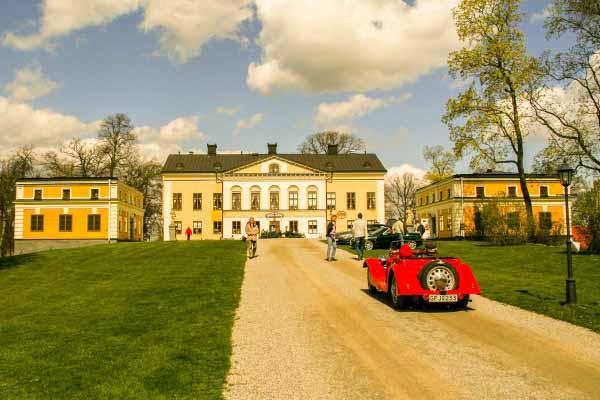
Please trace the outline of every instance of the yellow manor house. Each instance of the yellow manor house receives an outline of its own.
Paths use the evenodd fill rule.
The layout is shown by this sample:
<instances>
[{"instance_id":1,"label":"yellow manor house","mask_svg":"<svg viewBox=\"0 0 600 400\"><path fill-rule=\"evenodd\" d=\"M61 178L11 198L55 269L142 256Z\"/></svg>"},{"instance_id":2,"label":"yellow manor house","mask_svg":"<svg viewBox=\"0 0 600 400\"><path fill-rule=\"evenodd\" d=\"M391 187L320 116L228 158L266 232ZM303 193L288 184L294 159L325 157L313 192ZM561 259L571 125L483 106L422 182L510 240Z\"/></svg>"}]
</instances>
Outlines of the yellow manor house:
<instances>
[{"instance_id":1,"label":"yellow manor house","mask_svg":"<svg viewBox=\"0 0 600 400\"><path fill-rule=\"evenodd\" d=\"M64 178L35 178L19 180L16 184L15 217L15 253L21 253L53 248L74 247L88 244L112 242L120 240L137 241L142 240L143 218L143 197L140 192L115 178L103 178L66 177Z\"/></svg>"},{"instance_id":2,"label":"yellow manor house","mask_svg":"<svg viewBox=\"0 0 600 400\"><path fill-rule=\"evenodd\" d=\"M162 172L163 186L163 220L165 240L183 239L188 226L193 233L191 239L241 238L248 219L253 216L262 230L301 233L310 238L322 238L325 234L327 221L334 213L338 218L337 228L339 232L350 227L360 211L364 219L370 222L384 222L384 177L386 170L375 154L338 154L337 145L330 145L327 154L278 154L276 144L268 144L268 153L218 154L216 145L208 145L208 154L176 154L168 156Z\"/></svg>"},{"instance_id":3,"label":"yellow manor house","mask_svg":"<svg viewBox=\"0 0 600 400\"><path fill-rule=\"evenodd\" d=\"M417 220L427 226L429 232L433 237L444 238L472 236L477 231L476 220L476 211L487 202L498 201L510 212L524 206L518 175L513 173L486 172L488 173L458 174L435 183L428 185L417 190ZM527 183L532 201L534 216L540 229L550 230L557 226L561 228L561 233L566 235L565 220L564 189L557 176L541 174L527 174Z\"/></svg>"}]
</instances>

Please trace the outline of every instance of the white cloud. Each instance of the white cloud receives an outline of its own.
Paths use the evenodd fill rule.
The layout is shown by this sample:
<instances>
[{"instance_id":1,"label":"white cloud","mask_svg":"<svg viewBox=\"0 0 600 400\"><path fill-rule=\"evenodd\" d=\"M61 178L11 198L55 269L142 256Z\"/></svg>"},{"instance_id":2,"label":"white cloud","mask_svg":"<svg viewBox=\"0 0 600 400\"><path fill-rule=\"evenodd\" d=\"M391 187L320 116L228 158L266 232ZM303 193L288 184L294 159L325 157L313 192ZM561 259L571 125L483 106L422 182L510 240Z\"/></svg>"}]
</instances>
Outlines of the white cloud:
<instances>
[{"instance_id":1,"label":"white cloud","mask_svg":"<svg viewBox=\"0 0 600 400\"><path fill-rule=\"evenodd\" d=\"M257 113L246 119L239 120L236 124L234 133L238 134L240 130L247 129L251 128L261 123L264 119L264 114L261 113Z\"/></svg>"},{"instance_id":2,"label":"white cloud","mask_svg":"<svg viewBox=\"0 0 600 400\"><path fill-rule=\"evenodd\" d=\"M350 120L362 117L375 110L381 108L397 103L405 101L411 98L411 94L407 93L398 97L378 98L369 97L363 94L358 94L351 96L345 101L330 103L323 103L319 104L315 118L315 123L319 126L326 126L337 122Z\"/></svg>"},{"instance_id":3,"label":"white cloud","mask_svg":"<svg viewBox=\"0 0 600 400\"><path fill-rule=\"evenodd\" d=\"M34 145L38 147L57 145L63 141L95 132L97 123L86 123L73 116L60 114L49 109L36 109L28 104L16 102L4 97L0 97L0 148L9 148L24 145Z\"/></svg>"},{"instance_id":4,"label":"white cloud","mask_svg":"<svg viewBox=\"0 0 600 400\"><path fill-rule=\"evenodd\" d=\"M71 33L92 26L106 25L119 16L135 11L140 5L140 0L44 0L41 6L42 14L38 32L28 35L21 35L11 32L7 32L2 39L3 44L17 49L27 51L39 48L51 49L54 45L54 40L70 34Z\"/></svg>"},{"instance_id":5,"label":"white cloud","mask_svg":"<svg viewBox=\"0 0 600 400\"><path fill-rule=\"evenodd\" d=\"M159 31L161 53L176 61L183 63L200 54L201 48L206 42L212 39L221 39L242 40L237 30L240 23L251 18L253 14L248 0L147 0L145 7L144 18L139 27L147 32L154 30Z\"/></svg>"},{"instance_id":6,"label":"white cloud","mask_svg":"<svg viewBox=\"0 0 600 400\"><path fill-rule=\"evenodd\" d=\"M232 116L238 113L239 112L239 108L232 107L230 108L223 106L218 106L215 111L220 114L225 114L229 116Z\"/></svg>"},{"instance_id":7,"label":"white cloud","mask_svg":"<svg viewBox=\"0 0 600 400\"><path fill-rule=\"evenodd\" d=\"M176 118L160 128L145 126L135 128L134 131L138 138L140 151L144 157L161 160L165 159L168 154L176 153L182 150L181 142L192 140L199 142L204 142L207 136L198 129L198 117L194 116Z\"/></svg>"},{"instance_id":8,"label":"white cloud","mask_svg":"<svg viewBox=\"0 0 600 400\"><path fill-rule=\"evenodd\" d=\"M426 171L422 169L411 164L406 163L399 166L395 166L388 168L385 178L386 181L388 181L394 177L401 176L406 173L412 174L416 176L419 180L423 181Z\"/></svg>"},{"instance_id":9,"label":"white cloud","mask_svg":"<svg viewBox=\"0 0 600 400\"><path fill-rule=\"evenodd\" d=\"M459 45L451 12L459 0L418 0L411 5L403 1L391 0L350 0L342 2L335 0L299 0L285 3L281 0L257 0L257 14L263 26L258 42L262 47L261 61L249 65L247 82L250 87L266 94L281 90L303 90L311 92L362 91L397 87L446 64L449 51L457 49Z\"/></svg>"},{"instance_id":10,"label":"white cloud","mask_svg":"<svg viewBox=\"0 0 600 400\"><path fill-rule=\"evenodd\" d=\"M43 76L42 71L40 67L25 67L16 71L14 80L6 85L4 89L12 99L19 101L28 101L37 99L45 96L49 94L60 86L57 82L51 80Z\"/></svg>"},{"instance_id":11,"label":"white cloud","mask_svg":"<svg viewBox=\"0 0 600 400\"><path fill-rule=\"evenodd\" d=\"M544 22L550 15L550 5L549 5L544 8L544 9L532 14L529 19L529 22L533 24L538 24L536 23Z\"/></svg>"},{"instance_id":12,"label":"white cloud","mask_svg":"<svg viewBox=\"0 0 600 400\"><path fill-rule=\"evenodd\" d=\"M139 25L139 29L145 32L158 31L160 47L159 52L178 62L186 62L191 58L199 55L203 44L212 39L246 40L237 33L238 24L253 17L250 0L85 0L44 0L38 32L27 35L22 35L11 32L6 32L1 41L4 45L21 50L33 50L39 48L52 49L57 39L88 27L105 25L124 15L143 9L143 18Z\"/></svg>"}]
</instances>

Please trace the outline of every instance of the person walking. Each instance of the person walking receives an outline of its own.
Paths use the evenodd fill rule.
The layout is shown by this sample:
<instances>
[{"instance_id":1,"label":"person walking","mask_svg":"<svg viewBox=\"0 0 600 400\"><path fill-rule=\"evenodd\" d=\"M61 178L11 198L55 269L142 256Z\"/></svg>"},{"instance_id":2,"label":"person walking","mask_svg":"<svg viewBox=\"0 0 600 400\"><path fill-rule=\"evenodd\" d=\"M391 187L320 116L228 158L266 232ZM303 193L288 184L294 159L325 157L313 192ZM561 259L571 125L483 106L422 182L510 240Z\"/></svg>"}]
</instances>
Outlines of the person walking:
<instances>
[{"instance_id":1,"label":"person walking","mask_svg":"<svg viewBox=\"0 0 600 400\"><path fill-rule=\"evenodd\" d=\"M185 232L188 242L189 241L192 234L192 231L190 227L188 226Z\"/></svg>"},{"instance_id":2,"label":"person walking","mask_svg":"<svg viewBox=\"0 0 600 400\"><path fill-rule=\"evenodd\" d=\"M251 217L245 227L245 231L247 239L247 254L248 258L252 258L256 257L257 245L257 241L258 237L259 229L253 217Z\"/></svg>"},{"instance_id":3,"label":"person walking","mask_svg":"<svg viewBox=\"0 0 600 400\"><path fill-rule=\"evenodd\" d=\"M361 218L363 217L362 213L358 213L358 219L353 222L352 231L358 258L359 261L363 260L364 256L365 241L368 235L367 223Z\"/></svg>"},{"instance_id":4,"label":"person walking","mask_svg":"<svg viewBox=\"0 0 600 400\"><path fill-rule=\"evenodd\" d=\"M327 226L327 241L328 245L327 250L327 261L336 261L335 255L336 251L336 224L337 216L333 215L330 221Z\"/></svg>"},{"instance_id":5,"label":"person walking","mask_svg":"<svg viewBox=\"0 0 600 400\"><path fill-rule=\"evenodd\" d=\"M402 245L404 244L404 232L405 234L404 226L403 222L401 220L397 220L393 225L392 228L392 232L399 235L399 239Z\"/></svg>"},{"instance_id":6,"label":"person walking","mask_svg":"<svg viewBox=\"0 0 600 400\"><path fill-rule=\"evenodd\" d=\"M423 236L425 232L425 228L423 224L420 222L419 221L417 228L417 232L422 236Z\"/></svg>"}]
</instances>

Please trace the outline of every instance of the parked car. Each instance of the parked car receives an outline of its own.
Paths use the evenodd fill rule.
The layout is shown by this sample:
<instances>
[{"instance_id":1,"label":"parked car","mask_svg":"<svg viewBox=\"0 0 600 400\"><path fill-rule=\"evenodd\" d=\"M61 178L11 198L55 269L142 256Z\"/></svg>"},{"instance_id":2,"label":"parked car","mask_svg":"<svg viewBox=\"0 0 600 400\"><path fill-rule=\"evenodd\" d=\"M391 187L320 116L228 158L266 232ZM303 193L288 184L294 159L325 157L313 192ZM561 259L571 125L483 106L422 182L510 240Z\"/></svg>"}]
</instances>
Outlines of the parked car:
<instances>
[{"instance_id":1,"label":"parked car","mask_svg":"<svg viewBox=\"0 0 600 400\"><path fill-rule=\"evenodd\" d=\"M365 250L380 249L389 249L392 242L400 240L400 234L392 232L391 228L384 226L373 231L369 231L369 235L365 243ZM417 232L408 232L403 235L404 242L409 245L412 250L423 245L423 241L420 234ZM354 245L353 240L350 245Z\"/></svg>"},{"instance_id":2,"label":"parked car","mask_svg":"<svg viewBox=\"0 0 600 400\"><path fill-rule=\"evenodd\" d=\"M337 244L342 245L349 245L352 240L353 236L352 231L342 231L344 232L340 232L336 233L336 240Z\"/></svg>"},{"instance_id":3,"label":"parked car","mask_svg":"<svg viewBox=\"0 0 600 400\"><path fill-rule=\"evenodd\" d=\"M469 265L454 257L440 257L435 249L426 249L414 251L407 245L403 245L398 249L399 242L394 242L388 257L376 258L368 258L362 266L367 269L367 281L368 289L371 294L382 293L389 295L394 308L399 309L418 302L427 304L440 303L451 305L457 308L467 308L471 294L480 294L481 290Z\"/></svg>"}]
</instances>

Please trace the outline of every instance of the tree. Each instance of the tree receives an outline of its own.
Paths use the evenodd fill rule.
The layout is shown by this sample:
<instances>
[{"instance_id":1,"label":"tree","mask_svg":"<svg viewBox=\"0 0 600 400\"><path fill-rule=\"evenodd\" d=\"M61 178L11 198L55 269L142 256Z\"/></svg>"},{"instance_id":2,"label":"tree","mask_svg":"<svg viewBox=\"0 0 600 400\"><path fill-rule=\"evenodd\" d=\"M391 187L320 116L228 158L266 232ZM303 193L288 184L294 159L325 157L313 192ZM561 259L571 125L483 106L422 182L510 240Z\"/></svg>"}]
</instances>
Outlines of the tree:
<instances>
[{"instance_id":1,"label":"tree","mask_svg":"<svg viewBox=\"0 0 600 400\"><path fill-rule=\"evenodd\" d=\"M574 224L577 226L583 227L589 240L588 248L588 252L594 254L600 254L600 181L596 181L591 189L587 191L579 193L573 206L574 212Z\"/></svg>"},{"instance_id":2,"label":"tree","mask_svg":"<svg viewBox=\"0 0 600 400\"><path fill-rule=\"evenodd\" d=\"M413 218L412 222L413 224L416 213L416 191L419 186L419 180L413 173L404 173L401 175L394 175L386 182L385 189L385 197L389 208L392 212L393 216L399 218L403 223L406 230L409 215Z\"/></svg>"},{"instance_id":3,"label":"tree","mask_svg":"<svg viewBox=\"0 0 600 400\"><path fill-rule=\"evenodd\" d=\"M430 168L425 177L426 179L432 182L437 182L452 175L454 172L454 168L457 160L453 152L444 149L444 147L440 145L434 146L425 146L423 150L423 158L430 164Z\"/></svg>"},{"instance_id":4,"label":"tree","mask_svg":"<svg viewBox=\"0 0 600 400\"><path fill-rule=\"evenodd\" d=\"M343 133L335 131L326 131L309 135L298 147L299 152L305 154L326 154L328 150L328 145L333 144L338 144L338 153L342 154L362 152L366 150L365 141L349 133Z\"/></svg>"},{"instance_id":5,"label":"tree","mask_svg":"<svg viewBox=\"0 0 600 400\"><path fill-rule=\"evenodd\" d=\"M137 138L133 132L133 126L128 116L120 113L106 117L102 122L98 135L101 141L102 154L106 157L106 171L111 177L116 175L120 168L124 166L126 162L132 155Z\"/></svg>"},{"instance_id":6,"label":"tree","mask_svg":"<svg viewBox=\"0 0 600 400\"><path fill-rule=\"evenodd\" d=\"M103 157L103 149L100 145L87 143L78 138L74 138L61 146L60 153L53 151L47 152L44 156L44 164L50 176L80 176L84 177L97 176L102 173Z\"/></svg>"},{"instance_id":7,"label":"tree","mask_svg":"<svg viewBox=\"0 0 600 400\"><path fill-rule=\"evenodd\" d=\"M34 155L32 147L24 147L17 150L6 159L0 161L0 254L2 257L13 254L14 250L14 221L15 215L13 202L16 200L16 182L20 179L32 176L34 171Z\"/></svg>"},{"instance_id":8,"label":"tree","mask_svg":"<svg viewBox=\"0 0 600 400\"><path fill-rule=\"evenodd\" d=\"M463 0L454 11L458 37L466 46L450 54L448 63L449 71L453 78L474 81L465 91L447 102L445 114L442 119L450 127L450 136L457 156L471 155L471 167L493 167L500 164L512 165L518 173L527 216L528 238L534 238L535 224L525 168L525 139L528 134L527 116L523 113L527 92L539 78L539 67L536 59L527 55L523 35L518 26L521 20L519 9L520 0Z\"/></svg>"},{"instance_id":9,"label":"tree","mask_svg":"<svg viewBox=\"0 0 600 400\"><path fill-rule=\"evenodd\" d=\"M539 123L552 134L552 148L562 158L568 158L578 165L595 172L600 172L600 4L595 0L555 0L550 10L550 14L546 22L547 33L549 37L559 37L565 34L574 34L575 40L574 45L566 51L555 54L545 53L542 58L542 63L546 77L543 83L531 97L530 101Z\"/></svg>"}]
</instances>

